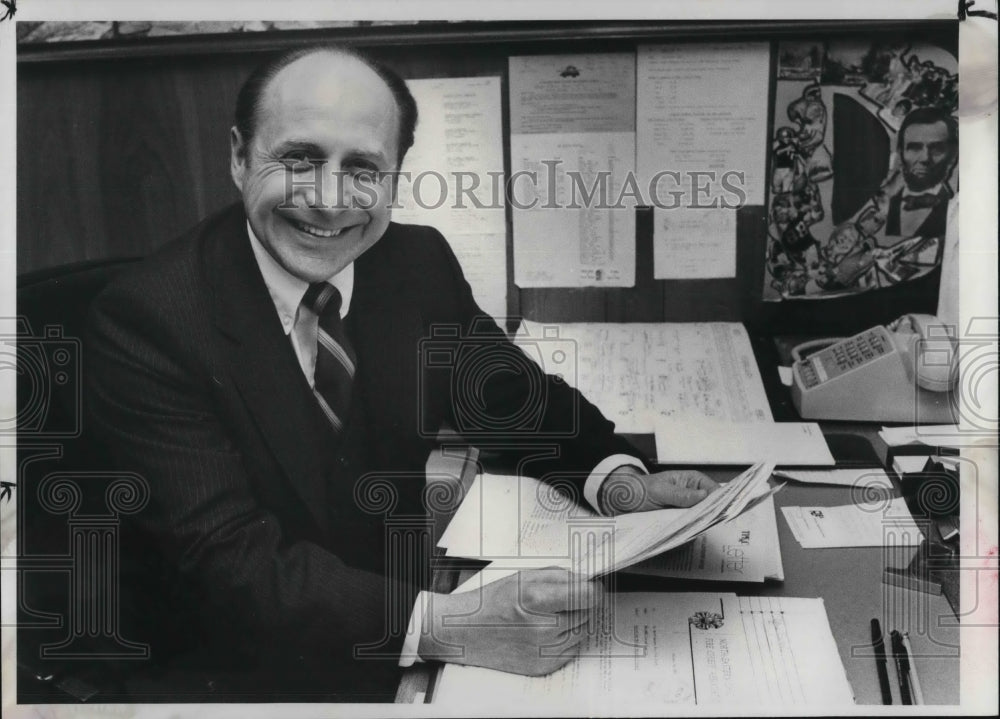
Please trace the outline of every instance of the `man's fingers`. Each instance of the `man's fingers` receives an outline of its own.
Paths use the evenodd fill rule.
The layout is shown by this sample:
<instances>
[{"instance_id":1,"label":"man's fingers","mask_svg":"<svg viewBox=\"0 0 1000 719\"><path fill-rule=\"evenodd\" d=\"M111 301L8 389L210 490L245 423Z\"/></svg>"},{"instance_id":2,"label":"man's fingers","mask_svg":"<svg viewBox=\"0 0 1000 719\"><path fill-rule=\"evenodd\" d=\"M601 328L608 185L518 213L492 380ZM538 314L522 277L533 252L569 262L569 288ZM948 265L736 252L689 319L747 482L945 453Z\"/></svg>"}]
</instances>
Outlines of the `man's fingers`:
<instances>
[{"instance_id":1,"label":"man's fingers","mask_svg":"<svg viewBox=\"0 0 1000 719\"><path fill-rule=\"evenodd\" d=\"M703 473L693 470L685 472L685 486L694 489L702 489L708 492L714 491L721 486L714 480Z\"/></svg>"},{"instance_id":2,"label":"man's fingers","mask_svg":"<svg viewBox=\"0 0 1000 719\"><path fill-rule=\"evenodd\" d=\"M589 609L598 603L604 592L603 584L588 579L583 575L560 569L526 570L520 573L521 587L521 595L525 608L532 611L543 612L571 611L579 609Z\"/></svg>"},{"instance_id":3,"label":"man's fingers","mask_svg":"<svg viewBox=\"0 0 1000 719\"><path fill-rule=\"evenodd\" d=\"M703 489L692 489L680 488L670 485L660 485L651 490L651 498L656 504L666 507L690 507L702 501L709 493Z\"/></svg>"},{"instance_id":4,"label":"man's fingers","mask_svg":"<svg viewBox=\"0 0 1000 719\"><path fill-rule=\"evenodd\" d=\"M719 488L719 484L703 473L693 470L680 470L663 472L649 476L647 483L647 501L656 506L667 507L689 507L703 500L710 493Z\"/></svg>"}]
</instances>

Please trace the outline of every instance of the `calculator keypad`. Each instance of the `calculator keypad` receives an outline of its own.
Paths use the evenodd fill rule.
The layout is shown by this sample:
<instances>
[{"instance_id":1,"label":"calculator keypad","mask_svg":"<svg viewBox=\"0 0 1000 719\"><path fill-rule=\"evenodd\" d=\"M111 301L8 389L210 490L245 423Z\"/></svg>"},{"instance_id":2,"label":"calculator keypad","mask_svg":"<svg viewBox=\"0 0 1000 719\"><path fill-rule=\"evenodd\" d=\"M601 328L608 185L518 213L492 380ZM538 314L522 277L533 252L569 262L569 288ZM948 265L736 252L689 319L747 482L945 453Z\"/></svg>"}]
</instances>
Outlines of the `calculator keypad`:
<instances>
[{"instance_id":1,"label":"calculator keypad","mask_svg":"<svg viewBox=\"0 0 1000 719\"><path fill-rule=\"evenodd\" d=\"M810 388L865 364L889 353L894 349L887 330L882 327L876 327L818 352L799 363L799 373L806 388Z\"/></svg>"}]
</instances>

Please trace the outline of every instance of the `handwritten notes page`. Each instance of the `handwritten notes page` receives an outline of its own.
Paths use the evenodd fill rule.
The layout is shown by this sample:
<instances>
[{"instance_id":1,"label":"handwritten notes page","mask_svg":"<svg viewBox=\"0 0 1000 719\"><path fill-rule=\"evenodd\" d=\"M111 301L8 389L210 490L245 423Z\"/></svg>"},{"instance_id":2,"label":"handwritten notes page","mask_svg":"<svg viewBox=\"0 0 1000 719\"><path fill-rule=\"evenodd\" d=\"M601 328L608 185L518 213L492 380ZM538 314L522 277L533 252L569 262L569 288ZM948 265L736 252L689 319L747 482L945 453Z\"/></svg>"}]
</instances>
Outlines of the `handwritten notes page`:
<instances>
[{"instance_id":1,"label":"handwritten notes page","mask_svg":"<svg viewBox=\"0 0 1000 719\"><path fill-rule=\"evenodd\" d=\"M511 173L510 182L513 210L514 280L519 287L633 287L635 266L635 202L632 194L617 202L635 168L635 62L633 54L613 54L510 57Z\"/></svg>"},{"instance_id":2,"label":"handwritten notes page","mask_svg":"<svg viewBox=\"0 0 1000 719\"><path fill-rule=\"evenodd\" d=\"M821 599L741 598L729 593L621 593L610 596L602 614L580 630L586 632L578 657L554 673L543 677L528 677L477 667L446 664L434 691L434 704L531 708L532 713L554 711L584 715L621 714L623 709L661 712L664 705L704 705L744 707L844 706L854 702Z\"/></svg>"},{"instance_id":3,"label":"handwritten notes page","mask_svg":"<svg viewBox=\"0 0 1000 719\"><path fill-rule=\"evenodd\" d=\"M545 371L559 373L616 424L616 431L626 433L651 433L659 419L689 421L703 418L733 423L772 422L772 414L746 329L739 323L583 323L558 325L525 321L515 340ZM543 350L558 338L563 354L572 354L568 363L557 369Z\"/></svg>"},{"instance_id":4,"label":"handwritten notes page","mask_svg":"<svg viewBox=\"0 0 1000 719\"><path fill-rule=\"evenodd\" d=\"M443 234L453 249L480 307L496 319L507 315L506 231L503 183L503 147L500 78L496 77L409 79L407 85L417 102L420 115L413 146L405 156L398 185L397 208L393 210L393 220L405 223L432 225Z\"/></svg>"}]
</instances>

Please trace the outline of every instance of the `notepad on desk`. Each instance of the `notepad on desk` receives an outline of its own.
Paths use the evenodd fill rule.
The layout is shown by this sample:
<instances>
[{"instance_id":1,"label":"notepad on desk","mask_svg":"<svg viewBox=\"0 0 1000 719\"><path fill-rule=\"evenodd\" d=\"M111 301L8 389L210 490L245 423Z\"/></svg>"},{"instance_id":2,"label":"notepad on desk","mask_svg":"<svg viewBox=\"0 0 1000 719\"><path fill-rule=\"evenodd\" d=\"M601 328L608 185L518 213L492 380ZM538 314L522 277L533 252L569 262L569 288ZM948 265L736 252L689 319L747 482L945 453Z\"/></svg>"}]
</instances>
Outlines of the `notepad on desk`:
<instances>
[{"instance_id":1,"label":"notepad on desk","mask_svg":"<svg viewBox=\"0 0 1000 719\"><path fill-rule=\"evenodd\" d=\"M662 464L727 465L749 464L763 459L781 466L833 466L835 462L828 445L818 425L814 423L726 423L691 418L684 420L659 419L655 424L657 462Z\"/></svg>"},{"instance_id":2,"label":"notepad on desk","mask_svg":"<svg viewBox=\"0 0 1000 719\"><path fill-rule=\"evenodd\" d=\"M773 504L767 484L772 466L759 463L694 506L603 517L574 501L554 486L526 477L483 475L477 477L438 544L450 555L491 561L493 569L469 584L502 578L521 569L562 566L594 577L612 571L630 571L642 562L641 571L666 576L737 581L763 581L765 577L781 578L781 566ZM697 560L674 556L657 563L657 556L695 540L695 546L684 551L696 552ZM590 552L571 551L573 547L590 547Z\"/></svg>"},{"instance_id":3,"label":"notepad on desk","mask_svg":"<svg viewBox=\"0 0 1000 719\"><path fill-rule=\"evenodd\" d=\"M434 689L433 704L507 708L530 707L531 714L553 710L590 716L644 709L662 713L664 705L723 705L747 707L845 706L853 703L853 694L835 643L822 599L771 597L742 597L729 593L619 593L610 596L602 617L593 622L576 658L546 677L528 677L484 668L446 664ZM614 625L614 632L597 630Z\"/></svg>"}]
</instances>

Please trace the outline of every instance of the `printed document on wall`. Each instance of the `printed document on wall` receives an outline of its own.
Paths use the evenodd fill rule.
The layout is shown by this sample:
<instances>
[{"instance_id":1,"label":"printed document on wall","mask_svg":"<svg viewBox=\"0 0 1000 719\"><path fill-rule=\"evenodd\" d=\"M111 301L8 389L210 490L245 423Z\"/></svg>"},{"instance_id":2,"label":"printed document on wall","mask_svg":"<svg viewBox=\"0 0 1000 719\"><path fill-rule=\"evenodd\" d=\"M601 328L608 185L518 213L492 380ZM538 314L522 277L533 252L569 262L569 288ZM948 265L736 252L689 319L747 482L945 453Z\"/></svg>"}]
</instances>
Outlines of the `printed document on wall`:
<instances>
[{"instance_id":1,"label":"printed document on wall","mask_svg":"<svg viewBox=\"0 0 1000 719\"><path fill-rule=\"evenodd\" d=\"M736 210L720 209L690 209L686 208L666 209L653 207L653 229L654 279L685 279L736 278Z\"/></svg>"},{"instance_id":2,"label":"printed document on wall","mask_svg":"<svg viewBox=\"0 0 1000 719\"><path fill-rule=\"evenodd\" d=\"M513 222L515 283L521 287L629 287L635 284L635 207L639 202L634 182L635 154L635 62L632 54L510 57L511 173L509 180Z\"/></svg>"},{"instance_id":3,"label":"printed document on wall","mask_svg":"<svg viewBox=\"0 0 1000 719\"><path fill-rule=\"evenodd\" d=\"M654 205L678 207L734 209L741 204L764 204L770 53L769 43L734 42L726 43L640 46L637 56L637 175L641 186L656 194Z\"/></svg>"},{"instance_id":4,"label":"printed document on wall","mask_svg":"<svg viewBox=\"0 0 1000 719\"><path fill-rule=\"evenodd\" d=\"M506 317L507 270L500 78L496 77L409 79L407 85L417 102L420 115L413 146L405 156L397 188L397 206L393 211L393 221L434 226L444 235L455 254L481 308L495 318Z\"/></svg>"}]
</instances>

